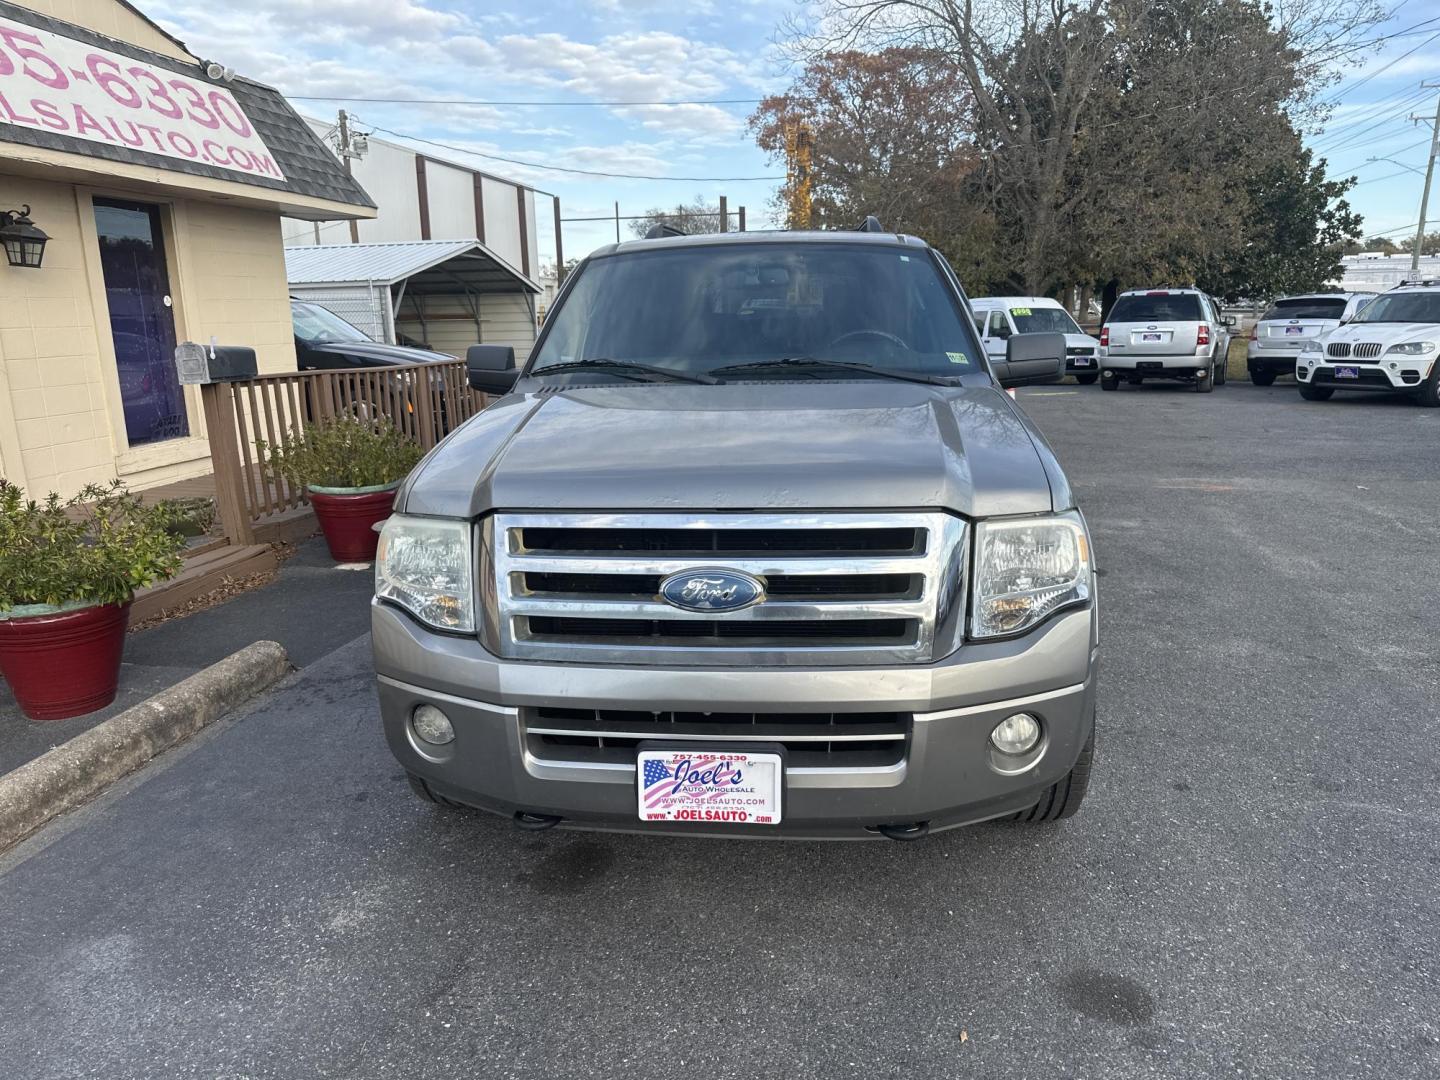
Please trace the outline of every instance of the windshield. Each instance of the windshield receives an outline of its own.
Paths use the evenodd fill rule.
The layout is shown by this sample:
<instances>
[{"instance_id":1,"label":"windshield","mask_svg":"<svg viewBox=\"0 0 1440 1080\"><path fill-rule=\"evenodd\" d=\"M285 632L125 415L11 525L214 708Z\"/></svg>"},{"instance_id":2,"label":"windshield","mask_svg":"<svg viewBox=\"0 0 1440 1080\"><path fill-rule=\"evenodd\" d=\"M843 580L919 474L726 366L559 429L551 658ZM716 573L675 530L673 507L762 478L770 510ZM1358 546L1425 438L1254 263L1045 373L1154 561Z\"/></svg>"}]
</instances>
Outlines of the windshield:
<instances>
[{"instance_id":1,"label":"windshield","mask_svg":"<svg viewBox=\"0 0 1440 1080\"><path fill-rule=\"evenodd\" d=\"M1262 317L1261 321L1316 319L1338 320L1342 318L1347 303L1346 298L1338 296L1333 298L1302 298L1278 300Z\"/></svg>"},{"instance_id":2,"label":"windshield","mask_svg":"<svg viewBox=\"0 0 1440 1080\"><path fill-rule=\"evenodd\" d=\"M929 376L954 376L980 370L977 336L928 251L866 244L767 242L678 248L601 257L586 265L550 322L530 373L577 362L604 359L698 375L739 364L799 357L854 363ZM723 378L800 378L794 367L771 366Z\"/></svg>"},{"instance_id":3,"label":"windshield","mask_svg":"<svg viewBox=\"0 0 1440 1080\"><path fill-rule=\"evenodd\" d=\"M1120 296L1108 318L1108 323L1147 323L1165 321L1179 321L1198 322L1203 319L1198 298L1195 294L1179 294L1158 293Z\"/></svg>"},{"instance_id":4,"label":"windshield","mask_svg":"<svg viewBox=\"0 0 1440 1080\"><path fill-rule=\"evenodd\" d=\"M319 344L341 342L367 342L371 340L361 331L324 307L308 303L292 302L292 318L295 336L307 344Z\"/></svg>"},{"instance_id":5,"label":"windshield","mask_svg":"<svg viewBox=\"0 0 1440 1080\"><path fill-rule=\"evenodd\" d=\"M1387 293L1378 297L1359 312L1352 321L1359 323L1440 323L1440 291Z\"/></svg>"},{"instance_id":6,"label":"windshield","mask_svg":"<svg viewBox=\"0 0 1440 1080\"><path fill-rule=\"evenodd\" d=\"M1070 315L1064 309L1044 307L1030 307L1016 306L1009 309L1012 318L1019 333L1054 332L1069 334L1078 334L1083 333Z\"/></svg>"}]
</instances>

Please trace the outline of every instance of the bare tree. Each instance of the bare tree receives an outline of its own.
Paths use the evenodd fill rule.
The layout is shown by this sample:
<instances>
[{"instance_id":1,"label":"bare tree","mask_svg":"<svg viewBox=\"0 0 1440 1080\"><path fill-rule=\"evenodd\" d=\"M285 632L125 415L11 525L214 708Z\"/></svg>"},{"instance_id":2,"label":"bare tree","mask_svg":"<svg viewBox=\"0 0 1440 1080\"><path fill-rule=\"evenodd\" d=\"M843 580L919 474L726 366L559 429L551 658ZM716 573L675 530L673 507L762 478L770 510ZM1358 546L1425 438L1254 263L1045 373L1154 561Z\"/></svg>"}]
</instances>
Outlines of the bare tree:
<instances>
[{"instance_id":1,"label":"bare tree","mask_svg":"<svg viewBox=\"0 0 1440 1080\"><path fill-rule=\"evenodd\" d=\"M697 195L692 203L679 203L672 208L652 208L641 217L630 222L629 226L634 236L642 237L657 224L668 225L690 235L716 233L721 231L720 213L718 205L708 202L703 195Z\"/></svg>"},{"instance_id":2,"label":"bare tree","mask_svg":"<svg viewBox=\"0 0 1440 1080\"><path fill-rule=\"evenodd\" d=\"M1382 14L1374 0L1285 0L1273 11L1248 0L1208 0L1211 15L1267 15L1279 38L1283 61L1253 72L1257 85L1169 86L1147 105L1127 94L1131 56L1152 46L1157 36L1186 30L1173 5L1131 0L822 0L822 19L793 38L798 56L861 46L919 47L945 53L962 73L973 102L985 186L993 202L1024 227L1016 231L1016 272L1024 287L1039 294L1065 282L1076 217L1095 204L1097 185L1073 169L1079 150L1107 144L1124 152L1124 142L1102 136L1135 122L1185 135L1169 143L1191 145L1216 121L1207 106L1214 102L1279 101L1313 119L1315 91L1332 76L1334 67L1366 46L1365 32ZM1220 60L1202 55L1192 61Z\"/></svg>"}]
</instances>

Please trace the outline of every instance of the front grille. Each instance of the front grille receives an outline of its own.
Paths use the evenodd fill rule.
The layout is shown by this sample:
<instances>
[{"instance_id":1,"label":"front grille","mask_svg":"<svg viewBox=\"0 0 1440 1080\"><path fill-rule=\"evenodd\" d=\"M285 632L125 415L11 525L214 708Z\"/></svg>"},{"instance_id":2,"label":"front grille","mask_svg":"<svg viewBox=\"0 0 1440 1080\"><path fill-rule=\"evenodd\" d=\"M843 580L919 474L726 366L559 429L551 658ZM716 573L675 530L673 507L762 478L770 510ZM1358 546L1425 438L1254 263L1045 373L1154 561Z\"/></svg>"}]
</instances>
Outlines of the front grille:
<instances>
[{"instance_id":1,"label":"front grille","mask_svg":"<svg viewBox=\"0 0 1440 1080\"><path fill-rule=\"evenodd\" d=\"M912 720L909 713L877 712L853 713L747 713L679 711L646 711L542 707L520 710L527 747L537 758L592 763L633 764L640 743L652 740L677 742L775 744L785 749L787 767L886 767L903 760Z\"/></svg>"},{"instance_id":2,"label":"front grille","mask_svg":"<svg viewBox=\"0 0 1440 1080\"><path fill-rule=\"evenodd\" d=\"M951 647L963 619L965 523L947 514L768 514L701 514L499 514L486 521L484 580L487 642L502 656L518 659L663 665L743 666L910 663L931 660L937 637ZM708 570L734 570L759 580L764 598L737 611L689 611L666 602L660 592L665 579L677 573Z\"/></svg>"},{"instance_id":3,"label":"front grille","mask_svg":"<svg viewBox=\"0 0 1440 1080\"><path fill-rule=\"evenodd\" d=\"M896 554L924 554L925 532L914 528L764 529L742 528L672 529L529 527L516 530L517 551L528 553L603 553L660 552L680 556L722 554L735 555L760 555L784 552L815 554L853 555L883 553Z\"/></svg>"},{"instance_id":4,"label":"front grille","mask_svg":"<svg viewBox=\"0 0 1440 1080\"><path fill-rule=\"evenodd\" d=\"M1091 347L1067 347L1066 352L1067 356L1094 356L1096 352L1095 348Z\"/></svg>"},{"instance_id":5,"label":"front grille","mask_svg":"<svg viewBox=\"0 0 1440 1080\"><path fill-rule=\"evenodd\" d=\"M1328 344L1326 351L1327 356L1340 359L1347 358L1351 355L1351 345L1347 341Z\"/></svg>"},{"instance_id":6,"label":"front grille","mask_svg":"<svg viewBox=\"0 0 1440 1080\"><path fill-rule=\"evenodd\" d=\"M1367 342L1355 344L1352 356L1357 359L1371 359L1379 357L1382 351L1382 347L1381 343Z\"/></svg>"},{"instance_id":7,"label":"front grille","mask_svg":"<svg viewBox=\"0 0 1440 1080\"><path fill-rule=\"evenodd\" d=\"M905 643L912 640L916 632L915 619L794 620L762 622L703 619L619 619L528 616L521 634L528 640L620 639L692 645L713 641L718 644L765 644L772 641L865 644Z\"/></svg>"}]
</instances>

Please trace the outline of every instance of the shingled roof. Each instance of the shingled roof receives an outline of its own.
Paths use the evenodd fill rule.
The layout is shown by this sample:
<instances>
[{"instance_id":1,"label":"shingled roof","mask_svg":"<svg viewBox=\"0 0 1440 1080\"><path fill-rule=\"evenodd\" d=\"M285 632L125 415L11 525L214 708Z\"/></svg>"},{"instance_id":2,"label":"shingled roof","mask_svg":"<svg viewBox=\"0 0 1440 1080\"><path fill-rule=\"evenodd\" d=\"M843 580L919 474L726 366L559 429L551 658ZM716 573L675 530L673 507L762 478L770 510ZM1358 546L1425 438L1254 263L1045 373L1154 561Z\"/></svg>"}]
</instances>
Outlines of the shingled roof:
<instances>
[{"instance_id":1,"label":"shingled roof","mask_svg":"<svg viewBox=\"0 0 1440 1080\"><path fill-rule=\"evenodd\" d=\"M0 141L244 184L354 206L372 208L376 205L359 184L345 172L339 161L276 89L239 77L226 85L285 175L284 180L219 168L196 161L155 154L126 145L91 141L53 132L0 122ZM1 16L193 78L198 74L195 66L70 24L0 0Z\"/></svg>"}]
</instances>

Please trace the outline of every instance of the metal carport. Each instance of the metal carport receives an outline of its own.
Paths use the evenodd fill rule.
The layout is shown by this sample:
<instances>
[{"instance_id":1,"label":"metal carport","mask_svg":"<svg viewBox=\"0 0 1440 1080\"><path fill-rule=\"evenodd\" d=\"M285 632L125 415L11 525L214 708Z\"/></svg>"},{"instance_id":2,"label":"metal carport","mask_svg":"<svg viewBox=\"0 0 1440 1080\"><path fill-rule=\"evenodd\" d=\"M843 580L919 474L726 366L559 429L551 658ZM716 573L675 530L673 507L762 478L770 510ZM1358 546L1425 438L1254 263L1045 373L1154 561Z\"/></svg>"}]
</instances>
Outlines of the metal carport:
<instances>
[{"instance_id":1,"label":"metal carport","mask_svg":"<svg viewBox=\"0 0 1440 1080\"><path fill-rule=\"evenodd\" d=\"M514 345L518 356L527 355L536 333L535 298L541 287L476 239L287 247L286 252L287 275L292 296L324 305L374 338L391 343L413 343L461 355L467 345L479 342Z\"/></svg>"}]
</instances>

